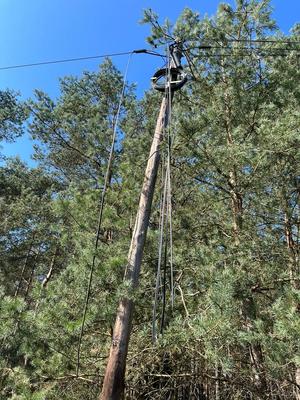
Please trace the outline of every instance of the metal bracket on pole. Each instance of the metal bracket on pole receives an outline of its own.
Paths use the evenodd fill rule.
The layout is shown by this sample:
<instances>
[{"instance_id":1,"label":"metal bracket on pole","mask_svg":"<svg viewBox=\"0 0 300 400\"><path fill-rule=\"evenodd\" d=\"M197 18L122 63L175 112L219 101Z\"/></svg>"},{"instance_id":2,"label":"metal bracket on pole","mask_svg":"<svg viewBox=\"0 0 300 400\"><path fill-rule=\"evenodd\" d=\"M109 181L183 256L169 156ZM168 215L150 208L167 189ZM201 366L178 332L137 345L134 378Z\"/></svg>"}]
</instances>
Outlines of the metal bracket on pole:
<instances>
[{"instance_id":1,"label":"metal bracket on pole","mask_svg":"<svg viewBox=\"0 0 300 400\"><path fill-rule=\"evenodd\" d=\"M187 81L188 80L187 75L183 70L181 63L182 53L180 43L175 42L169 46L170 53L171 57L171 64L170 68L166 67L157 70L151 79L153 88L161 92L165 92L169 86L172 92L176 91L182 88Z\"/></svg>"}]
</instances>

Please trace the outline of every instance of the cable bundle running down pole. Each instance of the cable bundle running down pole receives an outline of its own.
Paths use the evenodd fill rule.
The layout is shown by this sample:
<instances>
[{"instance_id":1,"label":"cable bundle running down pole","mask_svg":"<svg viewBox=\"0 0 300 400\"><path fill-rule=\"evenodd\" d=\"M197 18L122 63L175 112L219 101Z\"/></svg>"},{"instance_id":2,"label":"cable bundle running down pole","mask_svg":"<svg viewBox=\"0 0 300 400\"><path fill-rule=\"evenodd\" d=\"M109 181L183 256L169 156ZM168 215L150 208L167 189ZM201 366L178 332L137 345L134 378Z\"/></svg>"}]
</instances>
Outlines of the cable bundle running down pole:
<instances>
[{"instance_id":1,"label":"cable bundle running down pole","mask_svg":"<svg viewBox=\"0 0 300 400\"><path fill-rule=\"evenodd\" d=\"M166 293L167 265L169 260L170 270L170 293L171 307L173 310L174 302L174 282L173 259L173 246L172 223L172 204L171 181L171 144L172 146L171 130L172 102L168 100L168 108L169 120L166 137L167 141L167 151L166 160L163 160L162 165L162 188L163 192L161 196L159 223L159 239L158 260L154 298L152 324L152 341L155 342L158 336L157 329L157 320L158 304L160 297L162 301L162 305L160 327L160 333L163 333L165 319L166 301ZM170 100L172 95L171 88L171 82L172 78L171 74L170 55L169 48L167 48L168 61L167 68L167 79L165 93L165 97Z\"/></svg>"},{"instance_id":2,"label":"cable bundle running down pole","mask_svg":"<svg viewBox=\"0 0 300 400\"><path fill-rule=\"evenodd\" d=\"M79 374L80 362L81 345L84 332L84 328L85 324L87 311L91 289L92 280L95 267L96 258L96 254L99 244L101 227L102 227L103 214L106 194L109 184L112 166L116 137L118 126L121 109L123 103L125 91L128 72L129 66L133 52L131 52L128 59L124 76L123 80L123 84L120 96L117 112L114 119L113 134L112 139L106 172L104 184L103 189L101 194L97 228L96 236L95 241L95 249L90 270L90 272L85 302L83 313L80 333L78 343L77 354L76 377Z\"/></svg>"}]
</instances>

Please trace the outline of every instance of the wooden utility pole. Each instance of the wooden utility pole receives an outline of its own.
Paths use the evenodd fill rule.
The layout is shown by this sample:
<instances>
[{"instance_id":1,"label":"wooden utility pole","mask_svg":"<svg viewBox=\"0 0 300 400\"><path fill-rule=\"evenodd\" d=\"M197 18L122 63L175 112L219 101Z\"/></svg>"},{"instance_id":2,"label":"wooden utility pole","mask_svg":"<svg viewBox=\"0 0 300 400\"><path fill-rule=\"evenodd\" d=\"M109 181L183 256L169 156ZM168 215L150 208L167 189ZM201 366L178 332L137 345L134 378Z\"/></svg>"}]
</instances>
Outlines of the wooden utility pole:
<instances>
[{"instance_id":1,"label":"wooden utility pole","mask_svg":"<svg viewBox=\"0 0 300 400\"><path fill-rule=\"evenodd\" d=\"M164 84L167 87L165 91L165 96L162 101L145 173L144 180L140 196L138 209L128 257L128 263L125 274L125 278L130 284L130 288L135 289L138 284L143 253L149 221L156 180L160 159L160 146L162 142L164 131L168 123L169 111L173 95L173 91L178 88L180 81L186 82L186 77L182 78L180 62L181 53L176 44L172 48L172 59L170 69L161 69L156 78L158 79L164 76L167 82L172 72L171 82ZM126 360L130 335L134 304L132 300L128 298L122 298L118 307L108 362L106 369L100 400L119 400L123 398L124 394ZM158 90L162 91L159 87Z\"/></svg>"}]
</instances>

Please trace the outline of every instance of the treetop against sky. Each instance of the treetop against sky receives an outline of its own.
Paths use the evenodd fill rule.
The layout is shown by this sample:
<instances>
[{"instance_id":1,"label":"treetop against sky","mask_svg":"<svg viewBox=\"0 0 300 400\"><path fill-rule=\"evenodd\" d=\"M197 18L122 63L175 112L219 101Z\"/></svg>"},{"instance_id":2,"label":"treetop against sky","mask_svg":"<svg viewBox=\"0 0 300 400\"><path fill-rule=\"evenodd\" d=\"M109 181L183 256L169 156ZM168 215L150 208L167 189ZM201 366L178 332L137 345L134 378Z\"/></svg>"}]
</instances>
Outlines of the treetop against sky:
<instances>
[{"instance_id":1,"label":"treetop against sky","mask_svg":"<svg viewBox=\"0 0 300 400\"><path fill-rule=\"evenodd\" d=\"M215 13L218 6L221 2L217 0L183 0L172 2L162 2L158 0L118 0L106 1L86 0L66 1L54 0L50 2L42 2L35 0L29 0L22 2L15 0L6 0L1 2L0 9L1 20L0 27L0 36L6 39L1 42L1 59L0 66L12 65L44 61L111 53L123 51L128 51L145 47L145 39L149 33L149 26L140 24L144 9L151 8L159 15L161 21L168 17L173 23L186 6L204 15L211 15ZM59 95L59 79L64 76L71 75L80 75L85 70L98 70L99 59L62 64L50 65L21 69L0 71L0 90L8 88L18 91L25 99L32 96L34 89L40 89L54 97ZM155 70L160 64L160 60L156 57L151 57L144 55L137 55L131 64L128 76L129 81L137 83L137 92L141 93L150 87L150 78ZM297 17L300 13L300 2L296 0L271 0L274 11L274 17L280 29L287 34L289 30L297 21ZM32 144L26 135L13 144L4 144L3 153L8 156L19 155L29 162L32 151ZM123 73L127 62L127 56L112 60ZM234 6L234 0L226 1Z\"/></svg>"}]
</instances>

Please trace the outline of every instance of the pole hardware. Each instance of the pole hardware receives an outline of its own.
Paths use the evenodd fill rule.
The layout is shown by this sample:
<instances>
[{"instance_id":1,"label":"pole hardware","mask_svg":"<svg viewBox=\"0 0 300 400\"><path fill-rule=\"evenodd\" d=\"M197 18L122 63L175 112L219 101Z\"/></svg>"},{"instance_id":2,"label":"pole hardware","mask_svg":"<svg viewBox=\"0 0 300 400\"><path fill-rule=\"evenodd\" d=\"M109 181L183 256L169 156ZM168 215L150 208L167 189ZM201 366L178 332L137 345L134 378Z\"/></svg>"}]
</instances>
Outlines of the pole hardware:
<instances>
[{"instance_id":1,"label":"pole hardware","mask_svg":"<svg viewBox=\"0 0 300 400\"><path fill-rule=\"evenodd\" d=\"M180 43L175 42L169 46L169 52L171 57L172 63L172 67L166 67L158 69L155 73L151 79L153 89L164 92L170 87L171 91L174 92L182 88L187 81L188 80L187 75L183 70L181 63L182 53Z\"/></svg>"}]
</instances>

